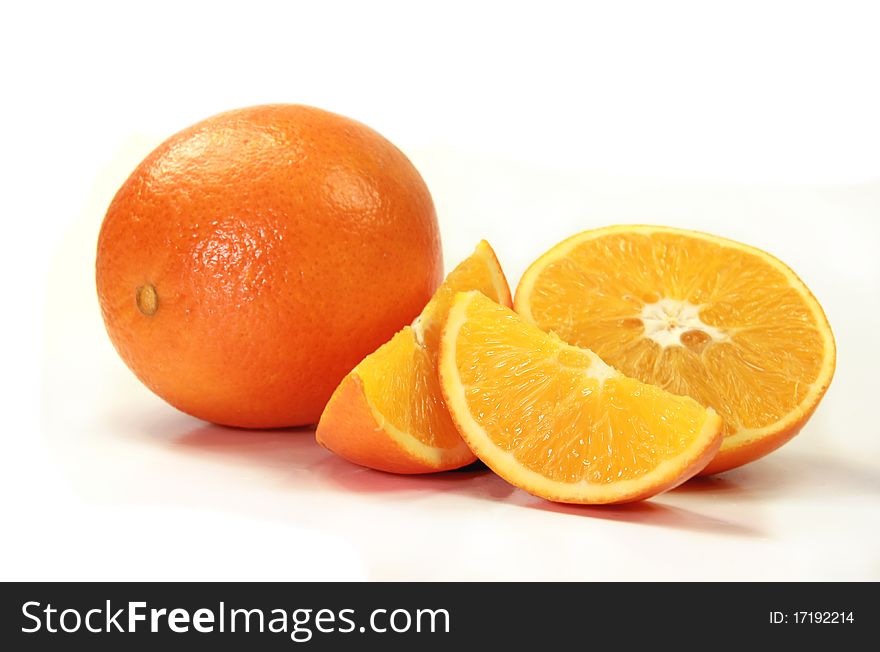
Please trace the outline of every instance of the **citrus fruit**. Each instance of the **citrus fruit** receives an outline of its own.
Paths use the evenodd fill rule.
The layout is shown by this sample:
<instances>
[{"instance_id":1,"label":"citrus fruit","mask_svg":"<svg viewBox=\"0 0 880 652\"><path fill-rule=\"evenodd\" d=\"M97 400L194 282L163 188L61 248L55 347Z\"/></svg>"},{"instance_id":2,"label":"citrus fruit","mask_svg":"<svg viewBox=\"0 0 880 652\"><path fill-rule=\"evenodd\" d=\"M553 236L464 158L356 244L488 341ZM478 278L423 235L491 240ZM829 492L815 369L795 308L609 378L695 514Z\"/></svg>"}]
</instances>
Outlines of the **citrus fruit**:
<instances>
[{"instance_id":1,"label":"citrus fruit","mask_svg":"<svg viewBox=\"0 0 880 652\"><path fill-rule=\"evenodd\" d=\"M357 362L419 313L442 279L442 255L434 205L424 181L404 154L379 134L356 121L315 108L295 105L270 105L241 109L214 116L171 137L145 158L121 187L107 211L99 237L96 268L98 296L109 336L124 361L151 390L179 409L209 421L241 427L275 427L315 423L335 386Z\"/></svg>"},{"instance_id":2,"label":"citrus fruit","mask_svg":"<svg viewBox=\"0 0 880 652\"><path fill-rule=\"evenodd\" d=\"M555 501L571 503L604 504L628 502L646 498L676 486L696 474L713 457L721 443L721 418L689 397L677 396L627 377L612 368L591 351L564 343L560 338L524 321L514 312L489 300L478 292L458 293L442 332L439 369L443 394L454 422L472 451L501 477L535 495Z\"/></svg>"},{"instance_id":3,"label":"citrus fruit","mask_svg":"<svg viewBox=\"0 0 880 652\"><path fill-rule=\"evenodd\" d=\"M516 293L516 310L527 320L573 344L588 347L621 372L714 408L724 420L724 441L720 451L703 473L714 473L734 468L771 452L797 434L815 410L830 383L835 368L835 342L821 306L794 272L774 257L755 248L707 234L655 226L617 226L585 232L558 244L536 261L523 276Z\"/></svg>"},{"instance_id":4,"label":"citrus fruit","mask_svg":"<svg viewBox=\"0 0 880 652\"><path fill-rule=\"evenodd\" d=\"M461 263L450 273L421 314L411 326L406 326L388 342L366 358L341 382L324 410L316 432L317 441L328 449L357 464L380 470L399 473L423 473L457 468L475 461L474 455L461 438L447 411L439 385L436 364L441 326L458 290L477 290L506 305L511 305L510 291L496 256L487 242L482 241L471 256Z\"/></svg>"}]
</instances>

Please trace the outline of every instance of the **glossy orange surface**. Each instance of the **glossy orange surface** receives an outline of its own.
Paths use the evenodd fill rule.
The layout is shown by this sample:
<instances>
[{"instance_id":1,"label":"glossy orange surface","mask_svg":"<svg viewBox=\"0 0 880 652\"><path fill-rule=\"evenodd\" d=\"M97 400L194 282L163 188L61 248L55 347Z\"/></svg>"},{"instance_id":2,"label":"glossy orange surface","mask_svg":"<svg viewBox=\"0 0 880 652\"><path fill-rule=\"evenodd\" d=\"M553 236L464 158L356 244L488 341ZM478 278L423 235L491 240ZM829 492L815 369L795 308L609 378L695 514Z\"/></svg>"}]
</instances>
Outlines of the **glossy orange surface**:
<instances>
[{"instance_id":1,"label":"glossy orange surface","mask_svg":"<svg viewBox=\"0 0 880 652\"><path fill-rule=\"evenodd\" d=\"M245 427L289 426L316 422L337 383L362 359L418 314L443 278L441 244L433 203L423 179L402 152L376 132L353 120L318 109L295 105L268 105L216 115L169 138L140 164L115 196L102 225L97 252L97 290L108 333L124 361L150 389L181 410L212 422Z\"/></svg>"}]
</instances>

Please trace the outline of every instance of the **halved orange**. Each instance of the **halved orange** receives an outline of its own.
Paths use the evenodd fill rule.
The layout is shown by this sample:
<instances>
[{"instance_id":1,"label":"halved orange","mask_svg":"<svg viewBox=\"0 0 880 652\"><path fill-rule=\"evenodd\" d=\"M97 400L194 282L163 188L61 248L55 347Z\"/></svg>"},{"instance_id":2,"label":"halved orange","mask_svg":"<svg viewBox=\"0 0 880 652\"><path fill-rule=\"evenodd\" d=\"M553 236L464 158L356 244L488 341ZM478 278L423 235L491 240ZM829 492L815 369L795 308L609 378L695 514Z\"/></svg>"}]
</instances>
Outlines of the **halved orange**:
<instances>
[{"instance_id":1,"label":"halved orange","mask_svg":"<svg viewBox=\"0 0 880 652\"><path fill-rule=\"evenodd\" d=\"M440 330L456 292L460 290L477 290L509 306L512 302L508 285L494 252L486 241L480 241L473 254L452 271L411 326L406 326L388 342L368 356L344 378L325 407L316 431L317 442L351 462L375 469L398 473L424 473L458 468L474 461L475 457L461 438L446 409L440 388L436 366Z\"/></svg>"},{"instance_id":2,"label":"halved orange","mask_svg":"<svg viewBox=\"0 0 880 652\"><path fill-rule=\"evenodd\" d=\"M517 289L515 306L523 318L575 345L588 347L621 372L679 395L686 395L718 411L724 420L724 439L720 452L702 473L714 473L730 469L764 456L796 435L811 416L831 382L835 366L835 341L823 310L803 282L781 261L758 249L708 234L657 226L616 226L581 233L553 247L528 268Z\"/></svg>"},{"instance_id":3,"label":"halved orange","mask_svg":"<svg viewBox=\"0 0 880 652\"><path fill-rule=\"evenodd\" d=\"M497 304L476 291L457 294L442 333L439 366L442 389L449 411L463 438L478 457L505 480L543 498L566 503L603 504L629 502L649 497L678 485L697 473L716 454L721 442L721 418L689 397L677 396L622 375L589 350L572 346L528 323L511 310Z\"/></svg>"}]
</instances>

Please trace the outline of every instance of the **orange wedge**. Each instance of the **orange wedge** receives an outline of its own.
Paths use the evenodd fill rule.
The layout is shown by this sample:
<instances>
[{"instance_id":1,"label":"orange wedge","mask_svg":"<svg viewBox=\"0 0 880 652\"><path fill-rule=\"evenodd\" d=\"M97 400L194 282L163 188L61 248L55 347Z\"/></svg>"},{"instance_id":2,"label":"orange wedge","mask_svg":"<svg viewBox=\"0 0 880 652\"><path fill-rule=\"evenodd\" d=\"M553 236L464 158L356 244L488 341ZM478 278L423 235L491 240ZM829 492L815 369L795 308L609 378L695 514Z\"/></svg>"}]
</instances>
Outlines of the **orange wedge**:
<instances>
[{"instance_id":1,"label":"orange wedge","mask_svg":"<svg viewBox=\"0 0 880 652\"><path fill-rule=\"evenodd\" d=\"M724 422L724 439L720 452L704 471L705 475L730 469L764 456L796 435L814 412L831 381L835 366L835 341L821 306L794 272L776 258L756 248L703 233L653 226L617 226L585 232L558 244L531 265L523 277L516 292L516 308L523 318L572 344L587 347L623 373L676 394L689 396L719 412Z\"/></svg>"},{"instance_id":2,"label":"orange wedge","mask_svg":"<svg viewBox=\"0 0 880 652\"><path fill-rule=\"evenodd\" d=\"M689 397L677 396L627 377L607 365L590 350L572 346L521 319L517 314L476 292L458 293L442 333L439 367L442 389L449 411L463 438L477 456L505 480L535 495L558 502L593 504L623 503L647 498L680 484L701 470L716 453L721 443L721 419L713 410L705 408Z\"/></svg>"},{"instance_id":3,"label":"orange wedge","mask_svg":"<svg viewBox=\"0 0 880 652\"><path fill-rule=\"evenodd\" d=\"M441 328L456 292L462 290L477 290L508 306L512 303L508 285L494 252L487 242L481 241L471 256L461 263L451 272L413 324L405 327L388 342L363 360L338 386L324 410L317 428L316 437L320 444L351 462L382 471L412 474L455 469L473 462L475 457L459 435L447 411L439 385L436 363Z\"/></svg>"}]
</instances>

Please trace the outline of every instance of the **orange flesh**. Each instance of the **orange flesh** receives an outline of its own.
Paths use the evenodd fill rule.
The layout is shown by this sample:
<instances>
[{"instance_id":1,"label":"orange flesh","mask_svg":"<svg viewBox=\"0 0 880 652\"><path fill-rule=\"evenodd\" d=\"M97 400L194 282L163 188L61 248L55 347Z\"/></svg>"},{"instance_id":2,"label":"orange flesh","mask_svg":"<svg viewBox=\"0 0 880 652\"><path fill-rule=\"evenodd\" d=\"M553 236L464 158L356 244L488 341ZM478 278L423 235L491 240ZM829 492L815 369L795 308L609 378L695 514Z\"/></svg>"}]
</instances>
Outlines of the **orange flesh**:
<instances>
[{"instance_id":1,"label":"orange flesh","mask_svg":"<svg viewBox=\"0 0 880 652\"><path fill-rule=\"evenodd\" d=\"M640 478L665 461L683 454L698 436L707 420L707 410L690 398L673 395L624 376L605 365L593 352L571 346L527 323L507 308L492 305L483 297L476 297L468 310L468 318L457 333L455 361L468 410L492 442L506 453L512 454L522 466L556 482L605 484Z\"/></svg>"},{"instance_id":2,"label":"orange flesh","mask_svg":"<svg viewBox=\"0 0 880 652\"><path fill-rule=\"evenodd\" d=\"M809 298L792 286L788 277L757 254L707 240L664 232L645 233L613 233L583 241L541 271L528 296L530 318L541 328L552 330L569 343L589 348L622 373L715 408L723 418L725 437L744 429L757 429L775 423L797 408L822 372L827 350L822 328ZM685 302L697 308L699 319L709 329L690 329L672 338L666 347L647 336L648 326L643 317L646 306L670 298L675 306ZM667 330L675 328L676 314L669 314Z\"/></svg>"},{"instance_id":3,"label":"orange flesh","mask_svg":"<svg viewBox=\"0 0 880 652\"><path fill-rule=\"evenodd\" d=\"M415 322L417 338L422 346L436 357L438 351L440 334L444 322L457 293L463 291L478 290L488 297L504 305L511 306L512 302L508 286L494 252L488 243L484 240L477 245L473 254L461 262L445 279Z\"/></svg>"},{"instance_id":4,"label":"orange flesh","mask_svg":"<svg viewBox=\"0 0 880 652\"><path fill-rule=\"evenodd\" d=\"M456 447L461 441L456 428L450 417L443 401L433 357L425 348L417 344L413 329L407 326L373 354L369 355L355 370L362 380L367 402L389 424L398 430L409 434L418 435L418 439L429 446L448 449Z\"/></svg>"}]
</instances>

